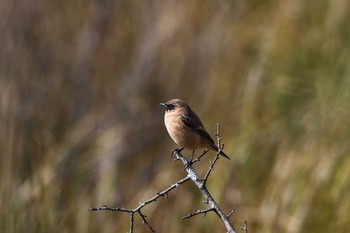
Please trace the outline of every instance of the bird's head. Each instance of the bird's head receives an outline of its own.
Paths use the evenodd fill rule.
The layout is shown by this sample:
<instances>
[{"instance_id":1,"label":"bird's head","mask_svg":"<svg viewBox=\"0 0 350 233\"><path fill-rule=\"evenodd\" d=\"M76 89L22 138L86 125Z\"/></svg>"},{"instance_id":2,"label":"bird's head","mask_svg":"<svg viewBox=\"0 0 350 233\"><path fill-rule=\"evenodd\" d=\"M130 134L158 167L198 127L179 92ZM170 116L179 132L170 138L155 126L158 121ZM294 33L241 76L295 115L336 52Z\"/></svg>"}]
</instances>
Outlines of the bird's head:
<instances>
[{"instance_id":1,"label":"bird's head","mask_svg":"<svg viewBox=\"0 0 350 233\"><path fill-rule=\"evenodd\" d=\"M161 106L165 107L166 111L172 111L183 108L189 108L188 104L184 101L180 99L172 99L170 100L165 103L160 103Z\"/></svg>"}]
</instances>

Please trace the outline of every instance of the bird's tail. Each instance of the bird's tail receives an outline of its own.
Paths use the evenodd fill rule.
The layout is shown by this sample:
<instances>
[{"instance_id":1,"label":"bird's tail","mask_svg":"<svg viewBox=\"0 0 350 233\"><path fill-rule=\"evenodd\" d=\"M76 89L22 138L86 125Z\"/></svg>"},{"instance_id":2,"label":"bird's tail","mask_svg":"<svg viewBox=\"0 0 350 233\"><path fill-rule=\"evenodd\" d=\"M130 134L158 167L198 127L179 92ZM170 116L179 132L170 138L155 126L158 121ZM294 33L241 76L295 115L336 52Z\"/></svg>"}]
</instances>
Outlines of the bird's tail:
<instances>
[{"instance_id":1,"label":"bird's tail","mask_svg":"<svg viewBox=\"0 0 350 233\"><path fill-rule=\"evenodd\" d=\"M221 155L226 158L230 160L230 158L222 151L220 151L220 155Z\"/></svg>"}]
</instances>

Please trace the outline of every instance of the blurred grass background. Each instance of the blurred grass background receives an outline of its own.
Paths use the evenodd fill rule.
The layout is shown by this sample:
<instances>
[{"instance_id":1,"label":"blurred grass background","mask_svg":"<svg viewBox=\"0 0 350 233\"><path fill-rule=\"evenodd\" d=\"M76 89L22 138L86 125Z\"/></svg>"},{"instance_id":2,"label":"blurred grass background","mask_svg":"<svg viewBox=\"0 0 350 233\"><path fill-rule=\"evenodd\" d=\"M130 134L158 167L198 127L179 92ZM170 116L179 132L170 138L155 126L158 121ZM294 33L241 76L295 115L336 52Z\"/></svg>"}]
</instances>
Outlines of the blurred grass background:
<instances>
[{"instance_id":1,"label":"blurred grass background","mask_svg":"<svg viewBox=\"0 0 350 233\"><path fill-rule=\"evenodd\" d=\"M170 158L170 152L175 146L166 132L163 122L163 110L158 103L175 97L185 99L201 117L208 130L214 134L217 122L221 123L226 152L233 161L220 161L208 183L209 188L227 214L235 207L236 212L231 219L238 229L247 219L250 232L339 232L348 232L350 225L350 100L350 2L346 0L331 0L199 1L151 0L145 1L101 0L81 1L53 0L13 1L5 0L0 2L0 119L0 231L8 233L19 232L127 232L129 228L129 215L121 213L88 212L88 207L98 207L101 203L132 208L186 175L181 165ZM206 208L198 190L189 183L171 192L168 200L162 199L144 209L149 221L158 232L225 232L222 224L214 214L196 217L184 222L180 218L193 210ZM136 232L150 232L137 218ZM202 172L208 166L211 155L198 168Z\"/></svg>"}]
</instances>

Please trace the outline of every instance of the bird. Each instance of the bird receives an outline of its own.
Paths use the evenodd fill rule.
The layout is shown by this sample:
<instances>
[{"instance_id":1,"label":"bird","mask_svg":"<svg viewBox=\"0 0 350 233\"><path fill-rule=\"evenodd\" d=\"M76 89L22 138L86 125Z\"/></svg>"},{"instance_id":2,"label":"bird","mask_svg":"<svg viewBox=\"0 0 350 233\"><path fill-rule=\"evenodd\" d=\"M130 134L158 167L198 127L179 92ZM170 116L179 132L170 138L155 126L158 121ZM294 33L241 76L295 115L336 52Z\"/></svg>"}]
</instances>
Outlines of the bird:
<instances>
[{"instance_id":1,"label":"bird","mask_svg":"<svg viewBox=\"0 0 350 233\"><path fill-rule=\"evenodd\" d=\"M202 148L206 148L218 152L218 148L211 137L198 116L184 100L178 99L172 99L164 103L159 104L165 108L164 121L167 130L170 136L176 144L183 148L179 150L186 149L191 149L193 150L191 162L193 159L195 149ZM220 150L219 154L228 159L230 159L224 152Z\"/></svg>"}]
</instances>

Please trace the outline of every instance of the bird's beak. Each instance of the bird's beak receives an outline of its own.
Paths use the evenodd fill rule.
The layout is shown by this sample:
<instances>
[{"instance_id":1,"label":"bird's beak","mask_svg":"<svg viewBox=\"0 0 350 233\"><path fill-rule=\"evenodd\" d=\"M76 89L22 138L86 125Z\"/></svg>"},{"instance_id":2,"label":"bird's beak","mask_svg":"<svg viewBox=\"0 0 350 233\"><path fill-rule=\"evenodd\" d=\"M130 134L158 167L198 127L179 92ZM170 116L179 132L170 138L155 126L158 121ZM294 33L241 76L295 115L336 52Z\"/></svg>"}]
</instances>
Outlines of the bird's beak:
<instances>
[{"instance_id":1,"label":"bird's beak","mask_svg":"<svg viewBox=\"0 0 350 233\"><path fill-rule=\"evenodd\" d=\"M168 109L167 104L163 103L160 103L161 107L162 105L167 111Z\"/></svg>"}]
</instances>

